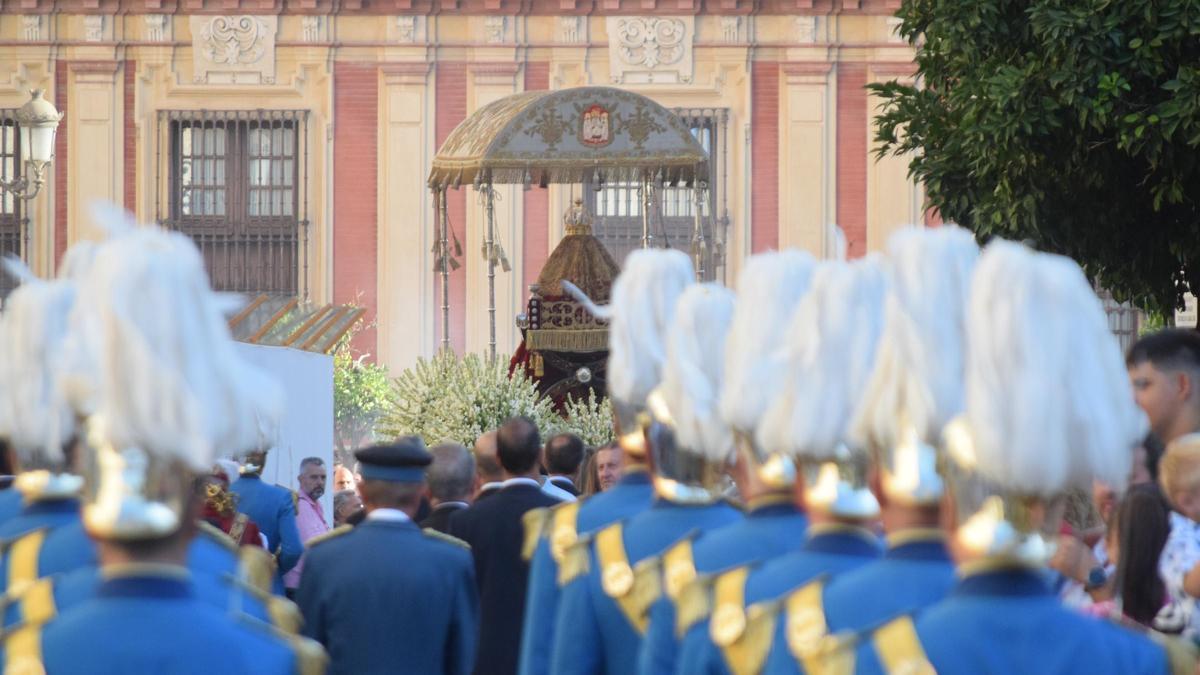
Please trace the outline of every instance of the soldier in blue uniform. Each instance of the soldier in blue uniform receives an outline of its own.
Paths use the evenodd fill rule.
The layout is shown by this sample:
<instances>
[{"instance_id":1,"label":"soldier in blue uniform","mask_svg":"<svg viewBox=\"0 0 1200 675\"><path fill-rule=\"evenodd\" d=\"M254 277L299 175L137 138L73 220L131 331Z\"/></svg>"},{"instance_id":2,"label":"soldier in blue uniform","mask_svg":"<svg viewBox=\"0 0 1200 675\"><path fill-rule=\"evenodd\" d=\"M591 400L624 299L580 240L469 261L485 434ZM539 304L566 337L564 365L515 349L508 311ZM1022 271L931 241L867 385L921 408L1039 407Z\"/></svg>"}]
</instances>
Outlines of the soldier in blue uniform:
<instances>
[{"instance_id":1,"label":"soldier in blue uniform","mask_svg":"<svg viewBox=\"0 0 1200 675\"><path fill-rule=\"evenodd\" d=\"M431 529L421 530L413 520L424 488L424 469L433 460L419 437L402 437L392 444L367 447L356 452L361 476L359 488L367 515L358 527L343 527L312 540L296 598L305 619L304 633L327 646L331 654L331 673L358 674L404 672L466 675L474 665L478 631L478 599L470 548L463 542Z\"/></svg>"},{"instance_id":2,"label":"soldier in blue uniform","mask_svg":"<svg viewBox=\"0 0 1200 675\"><path fill-rule=\"evenodd\" d=\"M231 484L230 489L238 496L237 509L248 516L259 528L268 541L268 545L276 557L277 563L276 579L274 584L276 592L283 592L282 576L296 565L304 551L296 522L296 504L292 492L285 488L264 482L260 476L266 461L266 449L247 453L246 462L240 478Z\"/></svg>"},{"instance_id":3,"label":"soldier in blue uniform","mask_svg":"<svg viewBox=\"0 0 1200 675\"><path fill-rule=\"evenodd\" d=\"M94 595L55 617L50 585L32 584L22 598L22 622L4 635L4 662L12 672L83 673L109 672L236 673L319 672L324 666L324 651L314 642L282 635L263 622L233 616L197 596L197 586L185 566L191 529L188 525L199 477L208 472L217 453L258 444L260 401L280 398L280 388L236 356L216 295L210 291L199 253L187 238L150 228L138 228L101 245L93 268L80 283L71 326L82 358L103 354L106 358L89 360L84 373L92 406L84 462L88 478L82 513L85 529L98 543L101 582Z\"/></svg>"},{"instance_id":4,"label":"soldier in blue uniform","mask_svg":"<svg viewBox=\"0 0 1200 675\"><path fill-rule=\"evenodd\" d=\"M572 547L562 565L563 588L556 628L551 673L634 673L641 640L647 627L649 608L661 592L662 574L658 555L691 531L717 528L739 520L740 512L714 497L712 482L733 441L717 414L725 336L732 318L733 296L728 290L712 284L689 286L679 298L667 334L667 357L660 386L647 397L647 405L655 421L645 433L656 496L653 506L634 517L599 530L591 541L582 541ZM617 285L642 286L665 272L682 280L692 277L691 262L679 252L647 250L632 253Z\"/></svg>"},{"instance_id":5,"label":"soldier in blue uniform","mask_svg":"<svg viewBox=\"0 0 1200 675\"><path fill-rule=\"evenodd\" d=\"M790 320L786 337L785 383L766 411L755 435L761 446L789 451L801 467L804 503L812 521L801 549L754 566L741 566L707 579L696 579L680 606L676 630L681 637L677 673L726 672L746 659L747 646L770 642L750 620L758 613L749 609L753 604L777 598L820 576L844 573L878 559L881 549L878 538L869 527L879 517L879 504L867 486L867 452L861 446L846 443L852 414L866 384L882 322L885 277L877 260L869 259L853 263L827 262L816 268L811 288Z\"/></svg>"},{"instance_id":6,"label":"soldier in blue uniform","mask_svg":"<svg viewBox=\"0 0 1200 675\"><path fill-rule=\"evenodd\" d=\"M815 261L806 253L789 251L751 256L738 279L736 305L724 355L725 382L721 392L721 416L734 433L736 449L732 475L748 511L744 520L682 540L662 555L666 575L663 594L651 609L648 630L638 659L641 673L674 673L677 658L676 607L684 588L699 574L709 576L749 562L768 559L797 548L803 542L808 519L794 501L795 468L788 455L765 451L752 440L765 408L778 393L784 374L779 353L788 321L808 287Z\"/></svg>"},{"instance_id":7,"label":"soldier in blue uniform","mask_svg":"<svg viewBox=\"0 0 1200 675\"><path fill-rule=\"evenodd\" d=\"M828 634L866 629L905 612L923 608L944 598L955 582L954 568L939 525L944 492L938 448L942 427L964 409L963 364L966 295L978 248L971 234L954 226L935 229L905 229L890 238L886 263L890 276L885 321L875 364L851 428L851 438L872 450L871 486L880 503L887 545L883 558L826 581L813 581L770 606L774 624L773 641L745 648L747 665L762 661L762 649L768 648L765 673L808 672ZM802 623L805 631L787 629Z\"/></svg>"},{"instance_id":8,"label":"soldier in blue uniform","mask_svg":"<svg viewBox=\"0 0 1200 675\"><path fill-rule=\"evenodd\" d=\"M678 295L693 281L678 268L655 266L650 256L637 256L632 276L618 277L613 289L613 304L601 309L569 282L562 283L581 303L611 320L609 329L611 350L607 366L609 397L618 413L616 421L618 441L625 458L624 476L615 487L578 503L567 503L549 510L536 510L526 515L526 552L532 551L519 668L520 675L543 675L548 672L562 584L561 565L569 548L603 527L638 514L650 506L654 494L647 464L645 437L636 415L645 408L646 397L659 380L665 352L665 332ZM644 322L639 317L658 316L658 321Z\"/></svg>"},{"instance_id":9,"label":"soldier in blue uniform","mask_svg":"<svg viewBox=\"0 0 1200 675\"><path fill-rule=\"evenodd\" d=\"M1135 448L1143 434L1144 422L1128 388L1121 381L1124 371L1120 350L1090 284L1073 261L1032 251L1015 243L996 240L980 256L969 299L965 414L947 427L947 481L955 507L949 530L961 579L948 599L913 615L902 615L865 636L856 653L857 672L1022 673L1168 673L1168 657L1165 648L1125 629L1064 607L1048 586L1044 565L1059 525L1061 496L1067 489L1088 487L1095 478L1117 486L1127 479Z\"/></svg>"}]
</instances>

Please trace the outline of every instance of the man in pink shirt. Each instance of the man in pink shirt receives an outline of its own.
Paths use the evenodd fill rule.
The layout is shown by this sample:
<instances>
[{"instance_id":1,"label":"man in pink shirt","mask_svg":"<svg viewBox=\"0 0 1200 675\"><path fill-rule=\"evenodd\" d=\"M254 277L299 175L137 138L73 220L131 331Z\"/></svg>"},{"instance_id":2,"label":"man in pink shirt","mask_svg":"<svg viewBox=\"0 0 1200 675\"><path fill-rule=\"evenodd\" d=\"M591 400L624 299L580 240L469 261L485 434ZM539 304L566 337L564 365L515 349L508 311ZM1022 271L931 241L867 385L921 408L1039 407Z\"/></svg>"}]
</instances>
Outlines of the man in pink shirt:
<instances>
[{"instance_id":1,"label":"man in pink shirt","mask_svg":"<svg viewBox=\"0 0 1200 675\"><path fill-rule=\"evenodd\" d=\"M318 501L325 491L327 478L327 473L323 461L315 456L302 460L298 478L299 486L296 521L301 541L306 544L311 539L330 530L321 507ZM300 583L304 560L303 556L296 565L284 575L284 584L289 597L293 596Z\"/></svg>"}]
</instances>

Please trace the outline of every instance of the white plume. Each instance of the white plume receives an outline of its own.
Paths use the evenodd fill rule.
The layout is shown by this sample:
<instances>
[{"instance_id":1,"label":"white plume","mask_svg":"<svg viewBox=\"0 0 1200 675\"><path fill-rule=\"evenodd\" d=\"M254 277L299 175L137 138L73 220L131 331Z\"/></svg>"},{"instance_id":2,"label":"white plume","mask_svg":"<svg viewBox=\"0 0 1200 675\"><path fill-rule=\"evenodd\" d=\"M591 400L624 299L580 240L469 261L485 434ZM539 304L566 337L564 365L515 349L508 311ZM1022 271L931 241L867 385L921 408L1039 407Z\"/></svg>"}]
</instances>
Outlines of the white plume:
<instances>
[{"instance_id":1,"label":"white plume","mask_svg":"<svg viewBox=\"0 0 1200 675\"><path fill-rule=\"evenodd\" d=\"M717 410L721 390L726 338L734 315L734 294L722 286L710 283L692 285L683 292L678 301L667 340L667 360L663 368L661 392L675 423L676 438L682 449L715 461L724 461L733 450L732 433Z\"/></svg>"},{"instance_id":2,"label":"white plume","mask_svg":"<svg viewBox=\"0 0 1200 675\"><path fill-rule=\"evenodd\" d=\"M688 256L679 251L659 249L640 249L632 252L626 259L624 268L614 283L610 307L612 314L609 330L609 353L607 371L609 392L617 400L628 405L642 406L650 392L658 385L666 355L666 339L678 297L694 280L694 269Z\"/></svg>"},{"instance_id":3,"label":"white plume","mask_svg":"<svg viewBox=\"0 0 1200 675\"><path fill-rule=\"evenodd\" d=\"M867 382L881 329L883 299L887 284L879 260L873 256L850 263L831 261L819 265L813 278L811 290L802 300L788 327L786 350L786 383L764 415L756 436L761 447L787 452L813 460L827 460L837 456L839 444L846 440L850 419Z\"/></svg>"},{"instance_id":4,"label":"white plume","mask_svg":"<svg viewBox=\"0 0 1200 675\"><path fill-rule=\"evenodd\" d=\"M44 281L32 277L9 294L4 315L4 358L0 360L0 380L4 385L0 392L0 405L5 409L0 418L5 423L0 436L7 436L24 468L57 467L63 461L62 447L75 434L75 418L57 382L55 369L61 356L67 329L67 318L76 297L76 289L66 281Z\"/></svg>"},{"instance_id":5,"label":"white plume","mask_svg":"<svg viewBox=\"0 0 1200 675\"><path fill-rule=\"evenodd\" d=\"M808 288L816 263L809 253L793 250L760 254L750 257L738 277L737 300L725 350L725 380L720 401L722 416L731 427L752 434L770 403L776 398L783 383L786 365L783 350L788 323Z\"/></svg>"},{"instance_id":6,"label":"white plume","mask_svg":"<svg viewBox=\"0 0 1200 675\"><path fill-rule=\"evenodd\" d=\"M1000 486L1018 492L1048 496L1072 487L1088 487L1094 477L1116 485L1123 484L1132 462L1132 449L1147 430L1145 418L1134 402L1118 342L1109 329L1104 309L1078 265L1065 257L1039 253L1009 241L995 241L985 249L972 282L967 326L966 393L967 418L974 437L977 471Z\"/></svg>"},{"instance_id":7,"label":"white plume","mask_svg":"<svg viewBox=\"0 0 1200 675\"><path fill-rule=\"evenodd\" d=\"M85 402L103 418L110 440L118 446L138 446L150 452L176 457L198 472L209 471L217 454L229 454L263 447L275 434L282 407L283 393L277 382L237 356L220 305L209 286L198 251L187 237L153 228L139 228L98 246L91 268L79 287L79 298L71 317L71 329L77 336L75 362L92 361L92 368L75 370L71 375L84 381Z\"/></svg>"},{"instance_id":8,"label":"white plume","mask_svg":"<svg viewBox=\"0 0 1200 675\"><path fill-rule=\"evenodd\" d=\"M885 303L884 325L876 356L875 367L852 423L851 437L855 442L881 448L892 448L901 440L902 420L914 425L922 441L938 443L943 426L964 410L964 366L966 306L972 272L980 251L971 233L952 225L935 228L904 228L890 237L885 265L890 282Z\"/></svg>"}]
</instances>

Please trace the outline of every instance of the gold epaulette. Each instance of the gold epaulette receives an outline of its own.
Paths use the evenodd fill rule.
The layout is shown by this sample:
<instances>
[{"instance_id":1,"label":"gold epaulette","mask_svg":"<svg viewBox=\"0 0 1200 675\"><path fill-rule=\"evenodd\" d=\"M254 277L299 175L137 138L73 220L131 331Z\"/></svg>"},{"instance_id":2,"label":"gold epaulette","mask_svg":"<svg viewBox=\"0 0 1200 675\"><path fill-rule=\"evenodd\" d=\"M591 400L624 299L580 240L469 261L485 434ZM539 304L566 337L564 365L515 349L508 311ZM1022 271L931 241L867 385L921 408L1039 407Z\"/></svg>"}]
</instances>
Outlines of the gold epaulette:
<instances>
[{"instance_id":1,"label":"gold epaulette","mask_svg":"<svg viewBox=\"0 0 1200 675\"><path fill-rule=\"evenodd\" d=\"M561 564L563 558L566 554L566 550L578 540L577 521L581 501L567 503L554 507L551 513L551 523L548 535L551 553L556 563Z\"/></svg>"},{"instance_id":2,"label":"gold epaulette","mask_svg":"<svg viewBox=\"0 0 1200 675\"><path fill-rule=\"evenodd\" d=\"M56 616L56 607L53 596L53 582L49 579L41 579L27 585L21 597L21 622L6 631L3 642L4 654L4 673L44 673L41 640L42 626Z\"/></svg>"},{"instance_id":3,"label":"gold epaulette","mask_svg":"<svg viewBox=\"0 0 1200 675\"><path fill-rule=\"evenodd\" d=\"M299 498L298 492L286 488L291 496L292 502L294 515L298 516L299 510L298 508Z\"/></svg>"},{"instance_id":4,"label":"gold epaulette","mask_svg":"<svg viewBox=\"0 0 1200 675\"><path fill-rule=\"evenodd\" d=\"M823 668L833 665L830 661L833 654L845 659L845 650L835 649L839 644L838 639L830 636L823 604L825 578L819 578L788 594L784 601L786 620L785 634L789 651L806 672L821 672Z\"/></svg>"},{"instance_id":5,"label":"gold epaulette","mask_svg":"<svg viewBox=\"0 0 1200 675\"><path fill-rule=\"evenodd\" d=\"M693 581L686 585L676 601L676 636L680 641L692 627L709 617L712 610L712 594L713 586L716 577L712 575L697 576Z\"/></svg>"},{"instance_id":6,"label":"gold epaulette","mask_svg":"<svg viewBox=\"0 0 1200 675\"><path fill-rule=\"evenodd\" d=\"M1196 643L1189 639L1176 635L1168 635L1152 630L1128 620L1120 622L1121 626L1148 637L1155 643L1163 648L1167 658L1170 674L1175 675L1196 675L1200 662L1200 652Z\"/></svg>"},{"instance_id":7,"label":"gold epaulette","mask_svg":"<svg viewBox=\"0 0 1200 675\"><path fill-rule=\"evenodd\" d=\"M564 552L563 558L559 563L557 582L560 588L565 586L577 578L589 572L589 550L592 539L589 535L580 538Z\"/></svg>"},{"instance_id":8,"label":"gold epaulette","mask_svg":"<svg viewBox=\"0 0 1200 675\"><path fill-rule=\"evenodd\" d=\"M256 546L246 546L237 548L238 562L238 575L242 582L268 594L272 592L274 579L276 571L276 563L274 557L265 550Z\"/></svg>"},{"instance_id":9,"label":"gold epaulette","mask_svg":"<svg viewBox=\"0 0 1200 675\"><path fill-rule=\"evenodd\" d=\"M286 643L290 648L296 659L296 667L295 672L299 675L324 675L328 666L328 656L321 644L314 640L297 635L286 633L275 627L257 620L247 615L237 615L243 626L269 635Z\"/></svg>"},{"instance_id":10,"label":"gold epaulette","mask_svg":"<svg viewBox=\"0 0 1200 675\"><path fill-rule=\"evenodd\" d=\"M450 543L468 550L472 549L470 544L463 540L431 528L425 528L421 530L425 536L445 542Z\"/></svg>"},{"instance_id":11,"label":"gold epaulette","mask_svg":"<svg viewBox=\"0 0 1200 675\"><path fill-rule=\"evenodd\" d=\"M661 562L657 556L640 561L635 569L630 565L623 541L623 524L618 522L599 531L596 536L596 547L602 587L606 595L613 599L632 627L640 634L644 635L648 626L648 611L650 606L661 594Z\"/></svg>"},{"instance_id":12,"label":"gold epaulette","mask_svg":"<svg viewBox=\"0 0 1200 675\"><path fill-rule=\"evenodd\" d=\"M47 529L40 529L28 533L11 542L5 553L8 570L7 580L7 593L12 594L22 594L26 588L40 577L39 561L41 548L47 534Z\"/></svg>"},{"instance_id":13,"label":"gold epaulette","mask_svg":"<svg viewBox=\"0 0 1200 675\"><path fill-rule=\"evenodd\" d=\"M198 532L213 541L220 544L225 548L236 553L239 545L226 533L203 519L197 520Z\"/></svg>"},{"instance_id":14,"label":"gold epaulette","mask_svg":"<svg viewBox=\"0 0 1200 675\"><path fill-rule=\"evenodd\" d=\"M665 551L662 556L663 587L668 597L673 601L677 601L682 593L684 588L696 578L696 571L693 557L692 546L694 535L688 535Z\"/></svg>"},{"instance_id":15,"label":"gold epaulette","mask_svg":"<svg viewBox=\"0 0 1200 675\"><path fill-rule=\"evenodd\" d=\"M353 530L353 525L344 524L331 530L308 540L305 544L306 548L310 549L317 545L348 533Z\"/></svg>"},{"instance_id":16,"label":"gold epaulette","mask_svg":"<svg viewBox=\"0 0 1200 675\"><path fill-rule=\"evenodd\" d=\"M303 617L298 607L294 602L253 585L233 575L224 575L224 581L262 602L267 611L271 624L283 632L290 634L298 634L303 625Z\"/></svg>"},{"instance_id":17,"label":"gold epaulette","mask_svg":"<svg viewBox=\"0 0 1200 675\"><path fill-rule=\"evenodd\" d=\"M893 672L912 673L916 675L924 675L936 673L923 648L911 617L904 615L890 621L875 631L872 637L873 646L880 659L885 672Z\"/></svg>"},{"instance_id":18,"label":"gold epaulette","mask_svg":"<svg viewBox=\"0 0 1200 675\"><path fill-rule=\"evenodd\" d=\"M532 558L549 517L550 509L546 507L530 509L521 516L524 529L524 537L521 552L522 560L529 562Z\"/></svg>"}]
</instances>

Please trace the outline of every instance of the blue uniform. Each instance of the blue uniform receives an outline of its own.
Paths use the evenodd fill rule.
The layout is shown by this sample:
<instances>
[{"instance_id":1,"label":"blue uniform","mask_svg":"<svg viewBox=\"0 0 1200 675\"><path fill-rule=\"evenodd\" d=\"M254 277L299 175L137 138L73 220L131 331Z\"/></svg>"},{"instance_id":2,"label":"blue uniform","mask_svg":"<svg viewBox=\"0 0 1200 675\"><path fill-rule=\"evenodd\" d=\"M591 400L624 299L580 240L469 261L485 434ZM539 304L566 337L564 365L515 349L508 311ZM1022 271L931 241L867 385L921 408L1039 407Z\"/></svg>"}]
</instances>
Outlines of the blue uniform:
<instances>
[{"instance_id":1,"label":"blue uniform","mask_svg":"<svg viewBox=\"0 0 1200 675\"><path fill-rule=\"evenodd\" d=\"M0 491L0 524L3 524L20 513L22 507L23 495L16 489L11 486Z\"/></svg>"},{"instance_id":2,"label":"blue uniform","mask_svg":"<svg viewBox=\"0 0 1200 675\"><path fill-rule=\"evenodd\" d=\"M39 500L25 504L17 515L0 524L0 541L9 542L32 531L40 529L53 529L77 520L80 512L79 500L69 498L67 499Z\"/></svg>"},{"instance_id":3,"label":"blue uniform","mask_svg":"<svg viewBox=\"0 0 1200 675\"><path fill-rule=\"evenodd\" d=\"M940 533L921 535L915 531L894 536L882 559L845 573L824 584L819 589L801 589L793 592L787 597L803 603L802 597L812 590L821 601L817 617L823 616L825 634L869 629L899 615L925 608L943 599L953 587L957 579L951 558ZM769 673L804 673L803 654L793 653L787 630L790 605L785 601L781 606L765 669ZM792 612L798 613L810 609L802 604ZM818 633L809 635L815 639L822 635Z\"/></svg>"},{"instance_id":4,"label":"blue uniform","mask_svg":"<svg viewBox=\"0 0 1200 675\"><path fill-rule=\"evenodd\" d=\"M804 543L808 517L792 504L791 497L783 497L750 508L745 519L722 528L701 534L690 546L693 571L697 574L712 574L752 562L769 559L797 549ZM639 655L639 671L644 675L659 673L666 675L675 672L678 644L676 630L676 597L668 590L652 607L648 630Z\"/></svg>"},{"instance_id":5,"label":"blue uniform","mask_svg":"<svg viewBox=\"0 0 1200 675\"><path fill-rule=\"evenodd\" d=\"M575 577L563 588L555 631L551 671L563 675L574 673L605 673L625 675L635 672L640 644L646 629L650 604L658 598L646 595L645 588L659 589L658 569L637 564L655 557L689 533L719 528L742 519L741 512L724 502L707 505L684 505L658 499L652 507L623 523L616 523L597 532L592 543L578 545L571 555L587 554L587 571Z\"/></svg>"},{"instance_id":6,"label":"blue uniform","mask_svg":"<svg viewBox=\"0 0 1200 675\"><path fill-rule=\"evenodd\" d=\"M780 556L753 569L739 568L725 574L745 576L737 577L741 598L739 604L744 609L754 604L779 598L821 575L833 576L859 568L878 559L882 551L879 539L867 530L841 525L821 525L810 528L810 536L798 551ZM724 650L711 640L709 621L700 620L687 629L680 643L676 673L729 673Z\"/></svg>"},{"instance_id":7,"label":"blue uniform","mask_svg":"<svg viewBox=\"0 0 1200 675\"><path fill-rule=\"evenodd\" d=\"M282 588L282 575L295 566L304 551L296 523L296 507L291 492L284 488L263 482L258 474L246 474L231 484L230 490L238 495L237 510L247 515L267 538L270 550L278 556L277 577Z\"/></svg>"},{"instance_id":8,"label":"blue uniform","mask_svg":"<svg viewBox=\"0 0 1200 675\"><path fill-rule=\"evenodd\" d=\"M1125 675L1149 674L1162 675L1169 672L1166 650L1142 636L1105 621L1080 614L1064 607L1051 591L1043 576L1032 570L1008 569L968 575L960 581L949 597L913 617L903 616L881 627L860 643L855 659L858 673L883 673L906 667L908 672L928 672L929 664L939 673L1020 673L1027 675L1074 673Z\"/></svg>"},{"instance_id":9,"label":"blue uniform","mask_svg":"<svg viewBox=\"0 0 1200 675\"><path fill-rule=\"evenodd\" d=\"M536 549L531 560L520 657L519 674L524 675L544 675L549 672L549 663L560 593L558 580L559 564L551 548L551 541L554 515L550 515L551 527L546 528L546 536L539 538ZM613 487L572 505L566 504L555 509L552 514L561 509L576 509L574 531L580 534L587 534L612 523L632 516L648 508L653 497L653 490L648 472L644 470L630 470Z\"/></svg>"},{"instance_id":10,"label":"blue uniform","mask_svg":"<svg viewBox=\"0 0 1200 675\"><path fill-rule=\"evenodd\" d=\"M234 674L290 674L321 666L324 655L312 642L285 638L260 622L233 618L198 597L193 583L182 569L170 573L131 566L125 571L102 582L94 597L83 602L44 626L27 624L5 635L5 667L22 662L30 664L30 672L100 675L123 673Z\"/></svg>"},{"instance_id":11,"label":"blue uniform","mask_svg":"<svg viewBox=\"0 0 1200 675\"><path fill-rule=\"evenodd\" d=\"M463 543L431 530L422 531L413 522L376 519L369 518L353 529L339 529L311 541L296 599L305 619L304 634L324 644L330 653L330 673L363 675L399 672L466 675L474 666L478 627L478 600L471 552Z\"/></svg>"}]
</instances>

